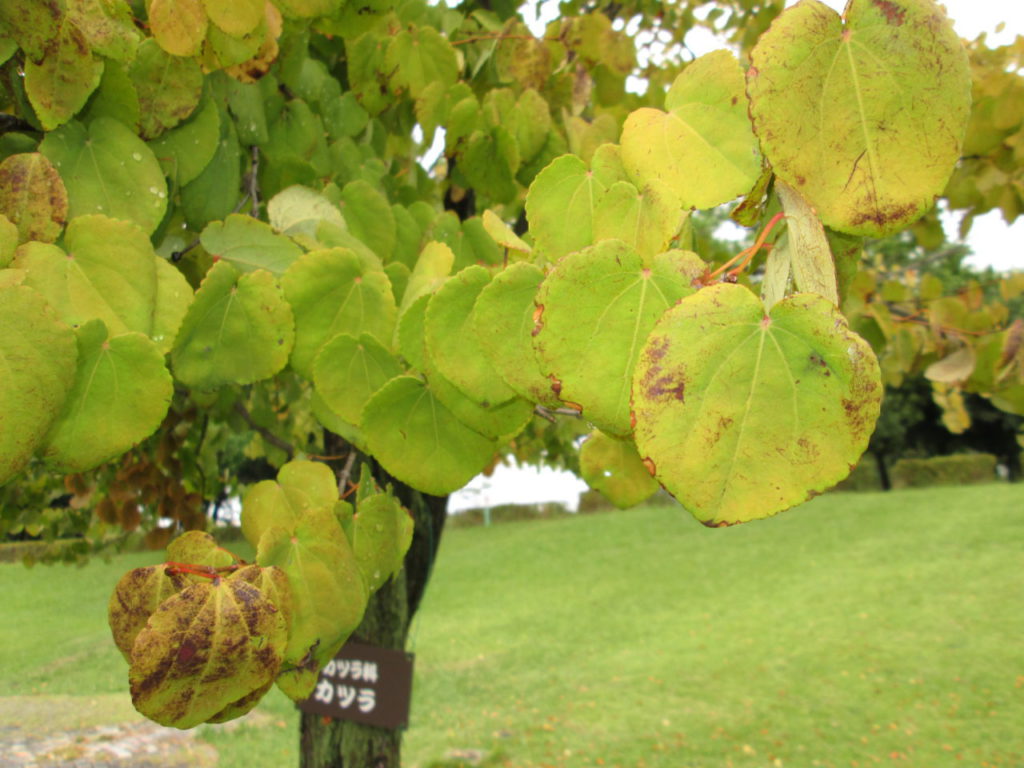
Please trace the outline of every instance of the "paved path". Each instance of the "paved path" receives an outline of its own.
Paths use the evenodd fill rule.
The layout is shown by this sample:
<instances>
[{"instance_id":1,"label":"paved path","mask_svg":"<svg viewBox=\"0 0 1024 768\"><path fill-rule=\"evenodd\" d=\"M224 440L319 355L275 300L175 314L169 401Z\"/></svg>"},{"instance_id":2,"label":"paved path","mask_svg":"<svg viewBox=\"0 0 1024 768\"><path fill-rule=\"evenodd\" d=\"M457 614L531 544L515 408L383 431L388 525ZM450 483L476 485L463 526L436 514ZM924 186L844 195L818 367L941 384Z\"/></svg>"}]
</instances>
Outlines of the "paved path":
<instances>
[{"instance_id":1,"label":"paved path","mask_svg":"<svg viewBox=\"0 0 1024 768\"><path fill-rule=\"evenodd\" d=\"M0 725L0 768L119 768L213 768L217 763L217 752L212 746L196 741L192 733L163 727L147 722L135 722L118 725L100 725L67 732L46 734L37 738L14 725Z\"/></svg>"}]
</instances>

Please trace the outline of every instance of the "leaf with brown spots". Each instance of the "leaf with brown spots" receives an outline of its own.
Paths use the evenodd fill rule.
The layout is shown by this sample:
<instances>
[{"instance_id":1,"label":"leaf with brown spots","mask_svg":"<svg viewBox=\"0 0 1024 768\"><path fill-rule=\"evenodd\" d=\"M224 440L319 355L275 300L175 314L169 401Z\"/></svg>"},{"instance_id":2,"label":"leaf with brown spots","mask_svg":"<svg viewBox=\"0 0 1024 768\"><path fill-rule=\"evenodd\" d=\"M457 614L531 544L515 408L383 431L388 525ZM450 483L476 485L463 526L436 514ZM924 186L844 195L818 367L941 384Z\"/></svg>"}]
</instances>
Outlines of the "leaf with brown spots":
<instances>
[{"instance_id":1,"label":"leaf with brown spots","mask_svg":"<svg viewBox=\"0 0 1024 768\"><path fill-rule=\"evenodd\" d=\"M932 0L850 0L843 17L817 0L805 0L782 12L752 50L747 82L751 117L762 148L778 177L797 189L830 228L851 234L881 236L902 230L929 209L943 190L958 160L971 106L971 73L963 46L941 8Z\"/></svg>"},{"instance_id":2,"label":"leaf with brown spots","mask_svg":"<svg viewBox=\"0 0 1024 768\"><path fill-rule=\"evenodd\" d=\"M164 601L179 591L188 583L182 574L169 573L165 564L132 569L122 577L115 587L108 604L108 621L115 643L127 661L131 662L131 650L137 635L145 626L149 618Z\"/></svg>"},{"instance_id":3,"label":"leaf with brown spots","mask_svg":"<svg viewBox=\"0 0 1024 768\"><path fill-rule=\"evenodd\" d=\"M879 367L869 345L850 330L832 302L812 294L797 294L778 302L766 316L763 304L745 286L717 283L683 300L661 317L641 353L633 381L634 437L641 456L653 463L657 479L705 525L726 525L766 517L795 505L841 481L865 450L879 412L882 390Z\"/></svg>"},{"instance_id":4,"label":"leaf with brown spots","mask_svg":"<svg viewBox=\"0 0 1024 768\"><path fill-rule=\"evenodd\" d=\"M16 225L20 243L32 240L51 243L58 237L67 219L68 207L67 191L57 171L46 157L38 153L24 153L8 156L0 165L0 212Z\"/></svg>"},{"instance_id":5,"label":"leaf with brown spots","mask_svg":"<svg viewBox=\"0 0 1024 768\"><path fill-rule=\"evenodd\" d=\"M225 709L245 699L274 679L279 671L288 633L284 616L256 586L242 579L216 579L212 582L193 584L164 601L151 616L133 644L129 677L133 703L140 712L160 724L185 729L222 714Z\"/></svg>"},{"instance_id":6,"label":"leaf with brown spots","mask_svg":"<svg viewBox=\"0 0 1024 768\"><path fill-rule=\"evenodd\" d=\"M103 70L103 62L94 56L83 34L75 24L65 20L56 37L47 48L44 56L39 63L28 62L25 67L25 91L44 129L49 131L66 122L82 108L91 94L99 84Z\"/></svg>"},{"instance_id":7,"label":"leaf with brown spots","mask_svg":"<svg viewBox=\"0 0 1024 768\"><path fill-rule=\"evenodd\" d=\"M579 456L581 475L588 485L621 509L626 509L642 503L660 488L640 458L632 441L613 438L595 429L581 446Z\"/></svg>"},{"instance_id":8,"label":"leaf with brown spots","mask_svg":"<svg viewBox=\"0 0 1024 768\"><path fill-rule=\"evenodd\" d=\"M607 433L624 437L631 432L629 406L632 371L645 339L659 317L678 300L693 293L692 281L706 269L704 263L692 252L676 250L657 255L647 263L632 249L620 240L605 240L591 247L564 257L542 283L536 301L544 307L543 324L533 341L543 373L560 381L558 396L565 404L582 410L582 416Z\"/></svg>"}]
</instances>

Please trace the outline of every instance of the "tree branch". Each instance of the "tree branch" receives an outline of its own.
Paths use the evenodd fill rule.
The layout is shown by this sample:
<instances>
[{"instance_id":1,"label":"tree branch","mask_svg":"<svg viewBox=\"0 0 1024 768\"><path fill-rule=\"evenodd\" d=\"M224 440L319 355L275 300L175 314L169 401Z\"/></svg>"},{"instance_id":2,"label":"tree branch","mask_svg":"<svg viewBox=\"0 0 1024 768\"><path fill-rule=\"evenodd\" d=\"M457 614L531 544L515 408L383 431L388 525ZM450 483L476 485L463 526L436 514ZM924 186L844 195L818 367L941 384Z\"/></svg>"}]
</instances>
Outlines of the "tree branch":
<instances>
[{"instance_id":1,"label":"tree branch","mask_svg":"<svg viewBox=\"0 0 1024 768\"><path fill-rule=\"evenodd\" d=\"M267 428L255 422L252 416L241 402L236 402L234 406L235 412L242 416L246 423L266 441L286 453L288 460L294 458L295 450L293 446Z\"/></svg>"}]
</instances>

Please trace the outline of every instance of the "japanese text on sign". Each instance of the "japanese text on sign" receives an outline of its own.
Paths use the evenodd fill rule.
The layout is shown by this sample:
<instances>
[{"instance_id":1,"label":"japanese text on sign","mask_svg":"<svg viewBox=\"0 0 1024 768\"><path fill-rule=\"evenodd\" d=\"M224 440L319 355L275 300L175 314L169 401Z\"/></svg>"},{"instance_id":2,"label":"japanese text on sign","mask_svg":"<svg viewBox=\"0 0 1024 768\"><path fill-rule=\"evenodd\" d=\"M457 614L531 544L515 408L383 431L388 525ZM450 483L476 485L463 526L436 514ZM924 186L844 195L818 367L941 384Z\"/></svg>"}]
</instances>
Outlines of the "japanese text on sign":
<instances>
[{"instance_id":1,"label":"japanese text on sign","mask_svg":"<svg viewBox=\"0 0 1024 768\"><path fill-rule=\"evenodd\" d=\"M350 642L322 669L312 694L298 705L302 711L389 728L402 728L407 726L412 678L412 656L403 652Z\"/></svg>"}]
</instances>

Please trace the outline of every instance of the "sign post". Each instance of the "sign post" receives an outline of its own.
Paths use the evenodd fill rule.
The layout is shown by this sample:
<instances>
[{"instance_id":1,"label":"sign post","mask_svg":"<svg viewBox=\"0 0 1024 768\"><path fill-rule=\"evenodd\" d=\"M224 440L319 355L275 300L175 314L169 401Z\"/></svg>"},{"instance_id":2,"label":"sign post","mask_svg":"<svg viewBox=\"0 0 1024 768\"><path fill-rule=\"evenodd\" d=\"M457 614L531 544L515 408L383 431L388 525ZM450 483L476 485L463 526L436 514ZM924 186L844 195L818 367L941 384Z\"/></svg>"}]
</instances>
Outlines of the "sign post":
<instances>
[{"instance_id":1,"label":"sign post","mask_svg":"<svg viewBox=\"0 0 1024 768\"><path fill-rule=\"evenodd\" d=\"M410 707L413 669L413 654L353 642L349 642L341 650L321 671L315 688L308 698L297 703L302 711L389 729L403 729L407 727Z\"/></svg>"}]
</instances>

